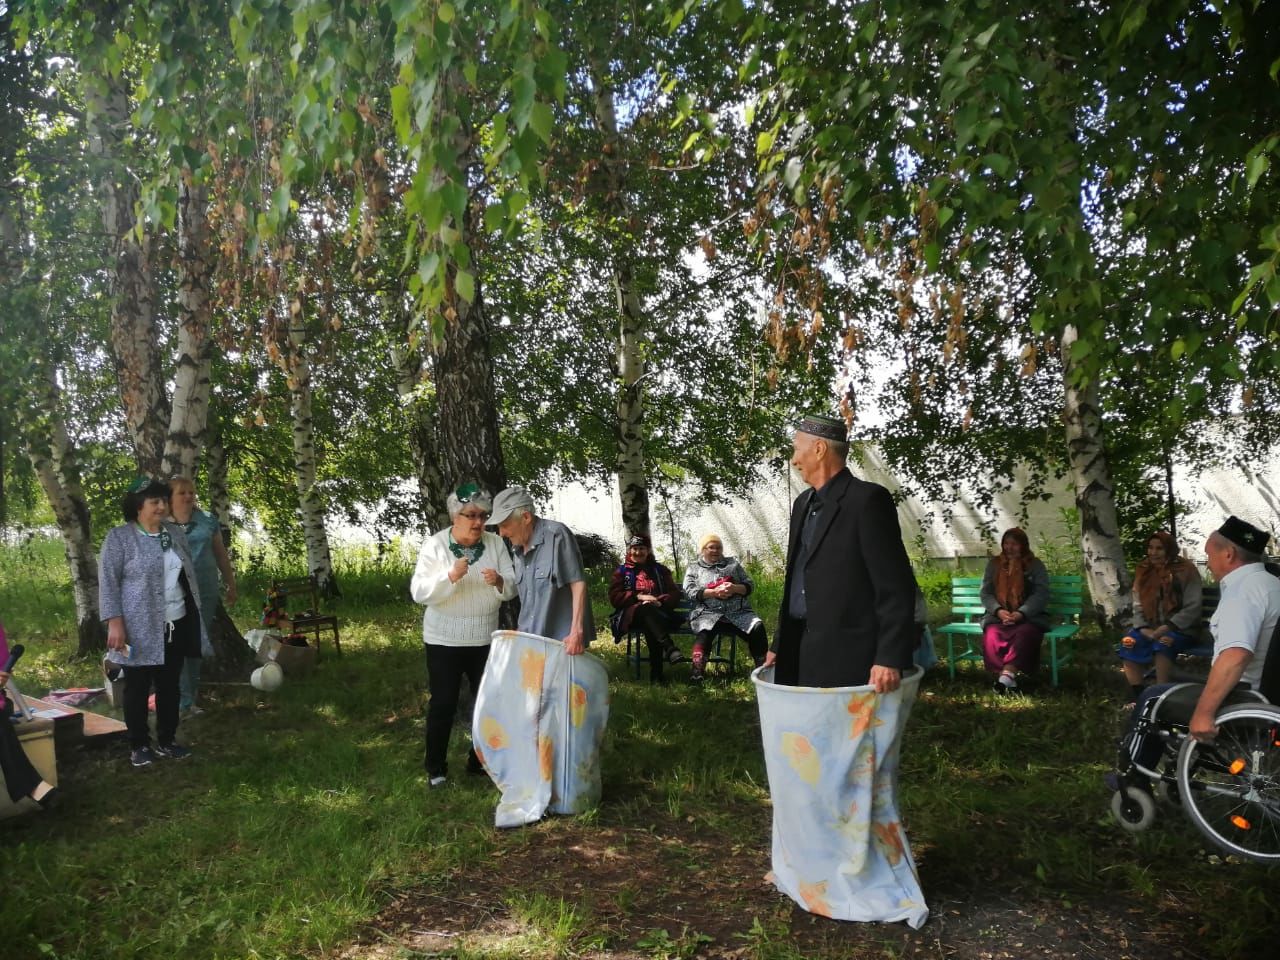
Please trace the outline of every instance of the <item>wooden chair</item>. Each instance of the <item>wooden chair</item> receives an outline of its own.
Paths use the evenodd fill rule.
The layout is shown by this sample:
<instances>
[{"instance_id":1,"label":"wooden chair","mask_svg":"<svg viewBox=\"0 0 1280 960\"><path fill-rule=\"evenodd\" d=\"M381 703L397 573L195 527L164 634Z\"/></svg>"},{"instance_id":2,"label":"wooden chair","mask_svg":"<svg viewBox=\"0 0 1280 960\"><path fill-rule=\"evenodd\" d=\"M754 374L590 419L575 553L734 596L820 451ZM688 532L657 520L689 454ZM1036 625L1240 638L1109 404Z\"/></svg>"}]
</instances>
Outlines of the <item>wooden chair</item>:
<instances>
[{"instance_id":1,"label":"wooden chair","mask_svg":"<svg viewBox=\"0 0 1280 960\"><path fill-rule=\"evenodd\" d=\"M291 597L304 596L309 598L311 604L304 613L285 613L295 633L310 633L314 639L318 661L321 653L321 646L320 642L322 631L327 631L331 635L337 655L341 656L338 618L333 615L327 615L319 613L319 588L314 576L298 577L272 580L271 591L284 600Z\"/></svg>"},{"instance_id":2,"label":"wooden chair","mask_svg":"<svg viewBox=\"0 0 1280 960\"><path fill-rule=\"evenodd\" d=\"M938 628L934 634L946 637L949 677L954 680L957 661L984 661L981 649L982 621L985 613L980 596L982 577L953 577L952 582L952 617L957 619ZM1058 686L1060 668L1070 662L1074 653L1073 639L1079 630L1083 593L1083 577L1051 575L1048 614L1054 622L1043 636L1049 647L1049 663L1052 687ZM955 654L956 637L965 638L966 647L962 653Z\"/></svg>"}]
</instances>

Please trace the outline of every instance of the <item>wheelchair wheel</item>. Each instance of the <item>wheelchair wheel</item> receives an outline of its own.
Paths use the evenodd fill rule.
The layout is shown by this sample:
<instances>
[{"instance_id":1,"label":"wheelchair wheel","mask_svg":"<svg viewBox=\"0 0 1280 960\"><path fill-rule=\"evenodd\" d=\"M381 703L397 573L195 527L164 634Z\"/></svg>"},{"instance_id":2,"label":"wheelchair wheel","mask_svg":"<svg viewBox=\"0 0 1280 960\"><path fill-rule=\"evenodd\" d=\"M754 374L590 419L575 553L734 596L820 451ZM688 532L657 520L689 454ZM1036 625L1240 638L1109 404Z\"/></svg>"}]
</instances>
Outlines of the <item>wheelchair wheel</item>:
<instances>
[{"instance_id":1,"label":"wheelchair wheel","mask_svg":"<svg viewBox=\"0 0 1280 960\"><path fill-rule=\"evenodd\" d=\"M1230 706L1217 717L1219 732L1213 744L1198 743L1187 736L1179 752L1178 782L1184 810L1198 828L1223 851L1262 863L1280 863L1280 707L1260 704Z\"/></svg>"},{"instance_id":2,"label":"wheelchair wheel","mask_svg":"<svg viewBox=\"0 0 1280 960\"><path fill-rule=\"evenodd\" d=\"M1111 811L1122 828L1130 832L1136 833L1144 831L1154 822L1156 811L1154 799L1146 790L1126 783L1120 790L1114 793L1111 802Z\"/></svg>"}]
</instances>

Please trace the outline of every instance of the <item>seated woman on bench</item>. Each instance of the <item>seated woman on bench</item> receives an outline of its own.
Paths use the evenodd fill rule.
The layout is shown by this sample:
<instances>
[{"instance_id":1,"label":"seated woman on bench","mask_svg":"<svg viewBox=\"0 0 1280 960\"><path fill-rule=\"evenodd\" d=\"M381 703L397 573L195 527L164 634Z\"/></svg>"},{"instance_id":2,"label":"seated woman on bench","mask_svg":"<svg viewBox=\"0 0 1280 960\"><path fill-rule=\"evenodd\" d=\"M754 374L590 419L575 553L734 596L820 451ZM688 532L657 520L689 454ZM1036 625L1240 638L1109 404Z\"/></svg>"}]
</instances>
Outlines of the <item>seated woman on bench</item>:
<instances>
[{"instance_id":1,"label":"seated woman on bench","mask_svg":"<svg viewBox=\"0 0 1280 960\"><path fill-rule=\"evenodd\" d=\"M12 702L6 698L4 689L11 675L5 669L10 653L3 625L0 625L0 773L3 777L10 800L16 805L24 796L29 796L42 808L49 809L58 799L58 790L42 779L26 755L10 717L14 710Z\"/></svg>"},{"instance_id":2,"label":"seated woman on bench","mask_svg":"<svg viewBox=\"0 0 1280 960\"><path fill-rule=\"evenodd\" d=\"M768 646L766 630L762 620L753 610L748 598L755 586L751 578L736 558L724 556L722 539L714 533L702 536L699 545L699 557L687 568L683 586L684 593L693 604L690 616L690 625L695 635L690 682L697 683L702 681L712 641L717 632L731 632L745 638L755 665L762 665Z\"/></svg>"},{"instance_id":3,"label":"seated woman on bench","mask_svg":"<svg viewBox=\"0 0 1280 960\"><path fill-rule=\"evenodd\" d=\"M1157 683L1165 684L1171 681L1177 655L1195 644L1202 613L1202 579L1195 565L1179 555L1179 547L1170 533L1159 531L1149 537L1146 546L1146 559L1136 567L1133 583L1133 628L1123 638L1117 651L1130 689L1127 704L1136 703L1144 685L1144 678L1154 659Z\"/></svg>"},{"instance_id":4,"label":"seated woman on bench","mask_svg":"<svg viewBox=\"0 0 1280 960\"><path fill-rule=\"evenodd\" d=\"M1001 552L989 560L982 583L980 595L985 611L982 637L984 662L988 672L996 677L994 690L1002 694L1020 692L1018 674L1033 675L1038 667L1042 639L1049 625L1047 613L1050 591L1047 571L1043 563L1032 553L1027 535L1022 529L1015 527L1004 531L1001 540Z\"/></svg>"},{"instance_id":5,"label":"seated woman on bench","mask_svg":"<svg viewBox=\"0 0 1280 960\"><path fill-rule=\"evenodd\" d=\"M627 541L626 561L614 571L608 593L610 603L615 608L610 623L616 642L631 630L643 631L647 643L651 683L663 683L663 661L673 664L682 662L684 656L670 638L669 630L675 625L671 613L680 597L669 569L656 561L653 555L650 537L636 534Z\"/></svg>"}]
</instances>

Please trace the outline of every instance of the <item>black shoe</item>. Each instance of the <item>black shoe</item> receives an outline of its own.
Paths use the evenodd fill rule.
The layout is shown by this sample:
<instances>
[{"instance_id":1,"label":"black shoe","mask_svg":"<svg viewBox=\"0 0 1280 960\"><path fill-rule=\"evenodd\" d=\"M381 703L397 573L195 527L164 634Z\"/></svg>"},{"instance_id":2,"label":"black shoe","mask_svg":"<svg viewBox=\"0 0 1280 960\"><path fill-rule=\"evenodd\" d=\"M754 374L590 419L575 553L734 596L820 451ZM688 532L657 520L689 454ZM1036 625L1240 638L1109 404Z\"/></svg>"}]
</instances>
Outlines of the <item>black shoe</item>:
<instances>
[{"instance_id":1,"label":"black shoe","mask_svg":"<svg viewBox=\"0 0 1280 960\"><path fill-rule=\"evenodd\" d=\"M681 663L685 660L684 656L678 647L673 644L669 644L666 648L665 653L665 657L668 663L673 665Z\"/></svg>"},{"instance_id":2,"label":"black shoe","mask_svg":"<svg viewBox=\"0 0 1280 960\"><path fill-rule=\"evenodd\" d=\"M192 751L185 747L175 743L171 743L166 745L161 744L156 746L154 750L155 755L162 758L176 760L180 760L188 758L192 755Z\"/></svg>"},{"instance_id":3,"label":"black shoe","mask_svg":"<svg viewBox=\"0 0 1280 960\"><path fill-rule=\"evenodd\" d=\"M32 798L43 810L48 811L54 809L61 801L61 793L57 787L53 787L48 791L39 799Z\"/></svg>"},{"instance_id":4,"label":"black shoe","mask_svg":"<svg viewBox=\"0 0 1280 960\"><path fill-rule=\"evenodd\" d=\"M485 774L486 770L474 751L470 751L468 755L466 766L466 773L473 775L478 775Z\"/></svg>"},{"instance_id":5,"label":"black shoe","mask_svg":"<svg viewBox=\"0 0 1280 960\"><path fill-rule=\"evenodd\" d=\"M155 755L149 746L145 746L131 751L130 758L131 765L136 768L144 767L153 764L156 758Z\"/></svg>"},{"instance_id":6,"label":"black shoe","mask_svg":"<svg viewBox=\"0 0 1280 960\"><path fill-rule=\"evenodd\" d=\"M702 684L705 678L705 668L701 667L695 666L692 671L689 678L689 683L693 685L698 685Z\"/></svg>"}]
</instances>

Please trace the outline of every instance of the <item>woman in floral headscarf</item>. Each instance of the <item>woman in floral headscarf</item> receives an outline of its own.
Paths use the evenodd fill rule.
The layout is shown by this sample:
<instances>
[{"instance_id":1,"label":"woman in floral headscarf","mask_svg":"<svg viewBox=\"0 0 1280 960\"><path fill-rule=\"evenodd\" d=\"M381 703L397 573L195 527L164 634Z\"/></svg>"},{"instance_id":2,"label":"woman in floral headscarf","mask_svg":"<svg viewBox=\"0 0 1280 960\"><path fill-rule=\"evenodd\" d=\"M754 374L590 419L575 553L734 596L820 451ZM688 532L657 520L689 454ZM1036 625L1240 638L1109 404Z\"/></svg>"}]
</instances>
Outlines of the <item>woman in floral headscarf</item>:
<instances>
[{"instance_id":1,"label":"woman in floral headscarf","mask_svg":"<svg viewBox=\"0 0 1280 960\"><path fill-rule=\"evenodd\" d=\"M1005 531L1001 539L1001 552L989 560L984 576L980 596L987 615L983 619L983 649L985 668L996 677L994 689L1001 694L1019 692L1018 674L1032 675L1038 667L1041 641L1049 625L1047 612L1050 590L1047 570L1042 562L1032 554L1027 535L1022 529L1015 527Z\"/></svg>"},{"instance_id":2,"label":"woman in floral headscarf","mask_svg":"<svg viewBox=\"0 0 1280 960\"><path fill-rule=\"evenodd\" d=\"M1157 684L1170 682L1177 655L1195 644L1202 614L1202 579L1194 564L1179 555L1179 546L1169 532L1159 531L1148 537L1146 548L1147 556L1135 569L1133 584L1133 627L1123 639L1117 651L1130 689L1128 703L1135 703L1142 690L1145 675L1154 660Z\"/></svg>"}]
</instances>

